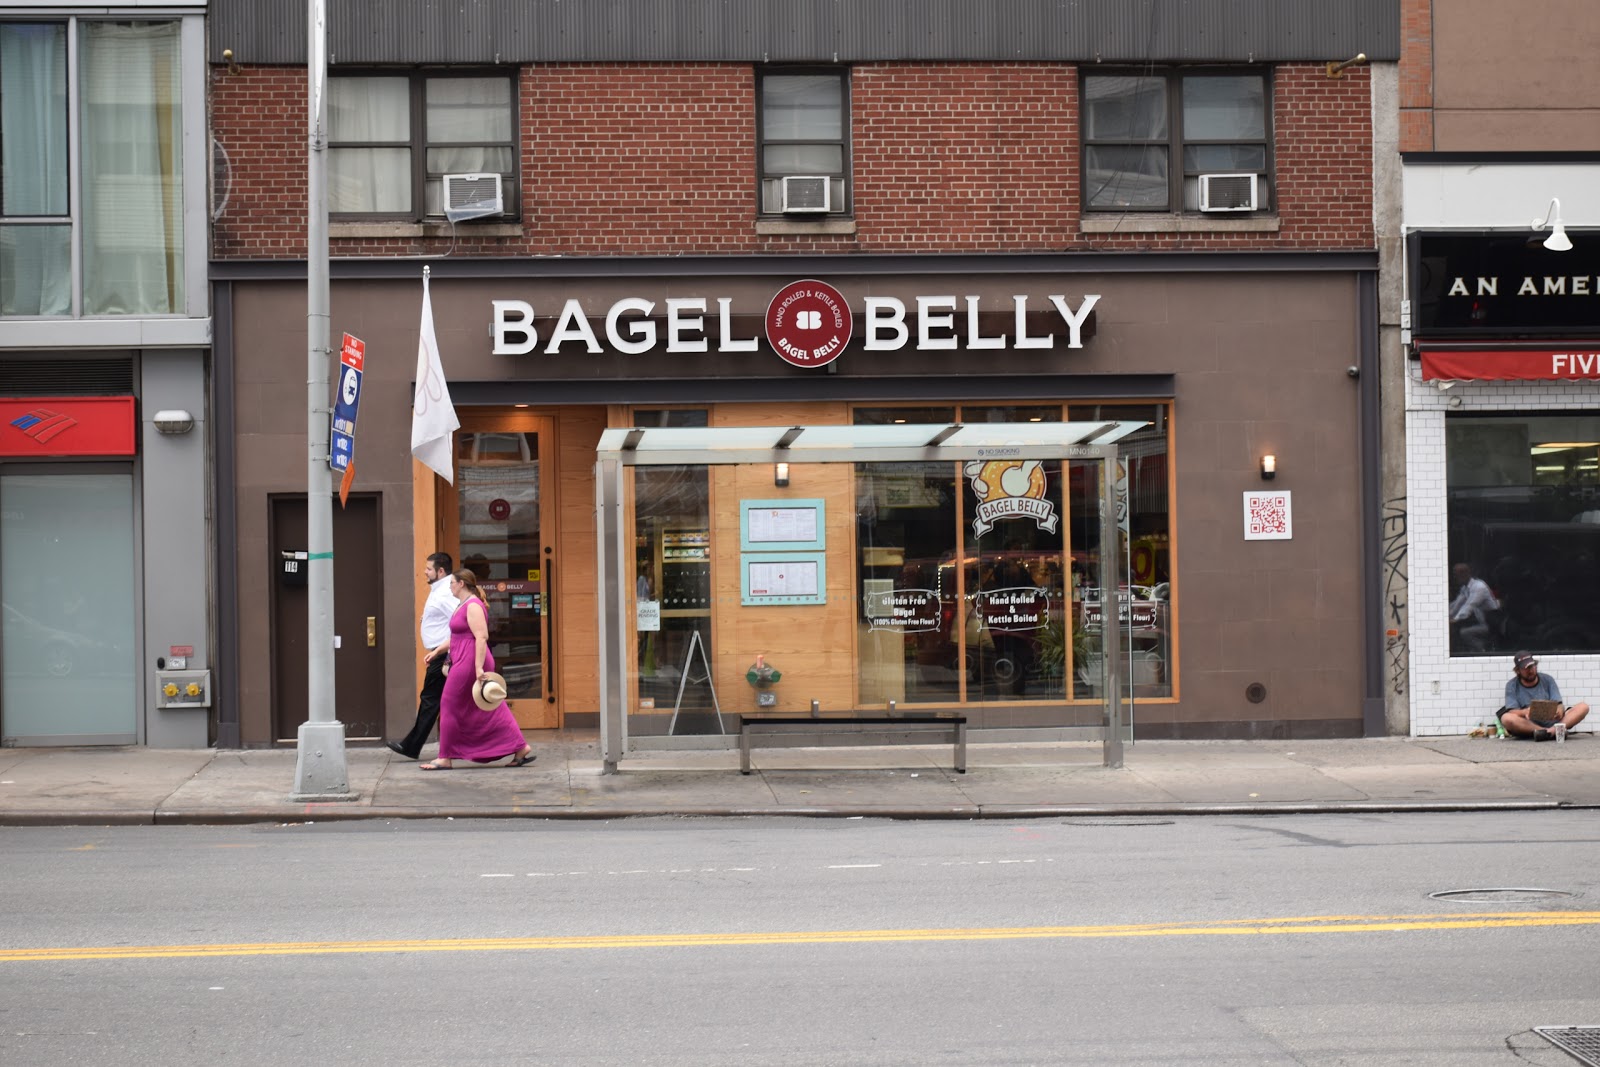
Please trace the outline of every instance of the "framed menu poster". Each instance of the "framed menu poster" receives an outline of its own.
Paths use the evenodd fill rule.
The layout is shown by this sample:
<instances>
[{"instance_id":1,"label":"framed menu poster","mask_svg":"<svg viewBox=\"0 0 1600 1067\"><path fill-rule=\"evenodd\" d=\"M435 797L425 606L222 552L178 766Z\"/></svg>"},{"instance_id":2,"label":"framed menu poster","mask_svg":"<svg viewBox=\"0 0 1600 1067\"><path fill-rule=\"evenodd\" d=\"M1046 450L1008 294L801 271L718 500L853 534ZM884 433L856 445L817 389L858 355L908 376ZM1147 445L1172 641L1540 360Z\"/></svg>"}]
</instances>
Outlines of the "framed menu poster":
<instances>
[{"instance_id":1,"label":"framed menu poster","mask_svg":"<svg viewBox=\"0 0 1600 1067\"><path fill-rule=\"evenodd\" d=\"M825 550L825 502L821 499L781 499L777 500L740 500L741 550L748 551L808 552Z\"/></svg>"},{"instance_id":2,"label":"framed menu poster","mask_svg":"<svg viewBox=\"0 0 1600 1067\"><path fill-rule=\"evenodd\" d=\"M740 559L742 605L796 605L825 603L826 573L825 553L789 553L742 553Z\"/></svg>"}]
</instances>

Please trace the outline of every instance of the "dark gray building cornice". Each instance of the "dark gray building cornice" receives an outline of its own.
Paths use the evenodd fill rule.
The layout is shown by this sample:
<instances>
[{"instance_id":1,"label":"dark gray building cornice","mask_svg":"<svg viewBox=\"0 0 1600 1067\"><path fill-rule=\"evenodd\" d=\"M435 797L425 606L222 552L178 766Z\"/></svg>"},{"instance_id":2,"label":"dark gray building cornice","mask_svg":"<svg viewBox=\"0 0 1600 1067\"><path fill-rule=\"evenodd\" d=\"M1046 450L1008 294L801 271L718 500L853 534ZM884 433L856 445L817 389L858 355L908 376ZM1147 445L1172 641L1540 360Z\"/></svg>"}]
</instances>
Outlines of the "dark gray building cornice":
<instances>
[{"instance_id":1,"label":"dark gray building cornice","mask_svg":"<svg viewBox=\"0 0 1600 1067\"><path fill-rule=\"evenodd\" d=\"M1331 61L1364 53L1374 61L1397 60L1400 46L1399 0L453 0L333 0L327 5L330 64L510 64L576 62L697 62L1046 61L1096 63ZM210 0L210 62L221 63L224 48L241 64L305 64L306 4L253 0Z\"/></svg>"},{"instance_id":2,"label":"dark gray building cornice","mask_svg":"<svg viewBox=\"0 0 1600 1067\"><path fill-rule=\"evenodd\" d=\"M334 259L329 267L332 280L414 279L422 266L428 264L435 279L688 277L739 276L792 277L854 275L1184 273L1201 272L1365 272L1379 269L1376 251L1309 251L990 254L935 254L751 256L741 255L604 257L390 258ZM286 281L305 280L306 264L300 259L247 260L223 259L210 262L210 279L215 282Z\"/></svg>"}]
</instances>

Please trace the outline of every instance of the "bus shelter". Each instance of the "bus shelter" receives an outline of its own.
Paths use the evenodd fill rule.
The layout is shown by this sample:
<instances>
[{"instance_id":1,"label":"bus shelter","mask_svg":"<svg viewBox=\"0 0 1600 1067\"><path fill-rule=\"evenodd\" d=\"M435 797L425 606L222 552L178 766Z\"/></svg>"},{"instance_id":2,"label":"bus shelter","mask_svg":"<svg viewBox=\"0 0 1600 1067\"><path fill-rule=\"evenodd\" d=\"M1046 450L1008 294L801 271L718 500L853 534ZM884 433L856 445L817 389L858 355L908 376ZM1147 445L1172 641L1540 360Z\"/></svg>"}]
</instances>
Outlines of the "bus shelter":
<instances>
[{"instance_id":1,"label":"bus shelter","mask_svg":"<svg viewBox=\"0 0 1600 1067\"><path fill-rule=\"evenodd\" d=\"M1118 544L1117 442L1147 424L1135 421L1096 422L610 428L597 445L596 488L600 729L605 773L614 773L627 752L682 745L682 739L633 728L632 719L644 702L635 691L641 665L650 655L647 639L670 599L642 574L635 520L636 487L648 471L703 470L729 475L711 497L704 532L676 531L656 555L671 564L703 559L702 571L719 573L717 599L727 602L731 631L738 636L781 633L804 640L806 615L785 609L820 608L834 589L836 599L872 598L871 582L856 582L851 569L859 554L839 529L854 518L854 497L840 493L833 502L807 494L812 483L840 484L840 477L804 477L807 472L837 472L841 464L893 471L896 465L947 464L963 472L982 497L980 529L1045 511L1043 465L1086 464L1092 472L1100 546ZM1104 606L1121 597L1118 553L1104 549L1097 560L1098 631L1099 713L1097 727L1106 767L1121 767L1126 723L1117 611ZM720 734L699 738L704 745L729 745L719 699L715 719ZM699 647L700 661L708 678L719 649ZM695 629L683 668L687 674L701 636ZM749 654L742 648L721 655L726 681L729 656ZM668 718L651 700L652 725ZM746 692L729 691L729 704L750 698ZM884 706L863 696L861 706ZM791 688L790 701L808 691ZM847 587L838 576L853 575Z\"/></svg>"}]
</instances>

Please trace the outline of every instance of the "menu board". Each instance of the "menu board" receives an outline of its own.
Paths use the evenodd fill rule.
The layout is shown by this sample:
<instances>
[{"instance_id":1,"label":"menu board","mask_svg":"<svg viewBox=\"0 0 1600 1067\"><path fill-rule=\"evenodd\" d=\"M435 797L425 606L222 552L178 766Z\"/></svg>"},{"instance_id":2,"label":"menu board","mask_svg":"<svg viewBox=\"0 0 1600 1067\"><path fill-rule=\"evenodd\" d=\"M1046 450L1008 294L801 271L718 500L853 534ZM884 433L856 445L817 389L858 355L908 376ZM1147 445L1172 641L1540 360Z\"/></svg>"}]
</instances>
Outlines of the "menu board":
<instances>
[{"instance_id":1,"label":"menu board","mask_svg":"<svg viewBox=\"0 0 1600 1067\"><path fill-rule=\"evenodd\" d=\"M741 548L746 551L818 551L825 548L825 502L820 499L745 499L740 501L741 525Z\"/></svg>"},{"instance_id":2,"label":"menu board","mask_svg":"<svg viewBox=\"0 0 1600 1067\"><path fill-rule=\"evenodd\" d=\"M743 553L741 557L742 604L747 605L778 604L820 604L825 602L825 557L823 553Z\"/></svg>"}]
</instances>

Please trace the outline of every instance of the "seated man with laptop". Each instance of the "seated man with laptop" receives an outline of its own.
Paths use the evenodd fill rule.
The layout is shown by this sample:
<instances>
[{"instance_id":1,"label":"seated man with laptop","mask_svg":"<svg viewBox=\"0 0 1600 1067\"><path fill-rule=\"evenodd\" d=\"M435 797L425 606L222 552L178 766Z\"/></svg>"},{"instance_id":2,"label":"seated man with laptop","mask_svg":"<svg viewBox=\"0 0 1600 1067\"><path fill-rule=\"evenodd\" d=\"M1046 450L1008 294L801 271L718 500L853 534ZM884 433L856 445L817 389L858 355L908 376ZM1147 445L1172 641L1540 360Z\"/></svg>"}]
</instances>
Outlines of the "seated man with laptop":
<instances>
[{"instance_id":1,"label":"seated man with laptop","mask_svg":"<svg viewBox=\"0 0 1600 1067\"><path fill-rule=\"evenodd\" d=\"M1542 741L1555 740L1563 743L1569 731L1584 719L1590 709L1583 703L1565 707L1554 677L1538 672L1538 659L1529 651L1520 651L1513 658L1515 676L1506 683L1504 706L1497 713L1500 723L1511 736Z\"/></svg>"}]
</instances>

